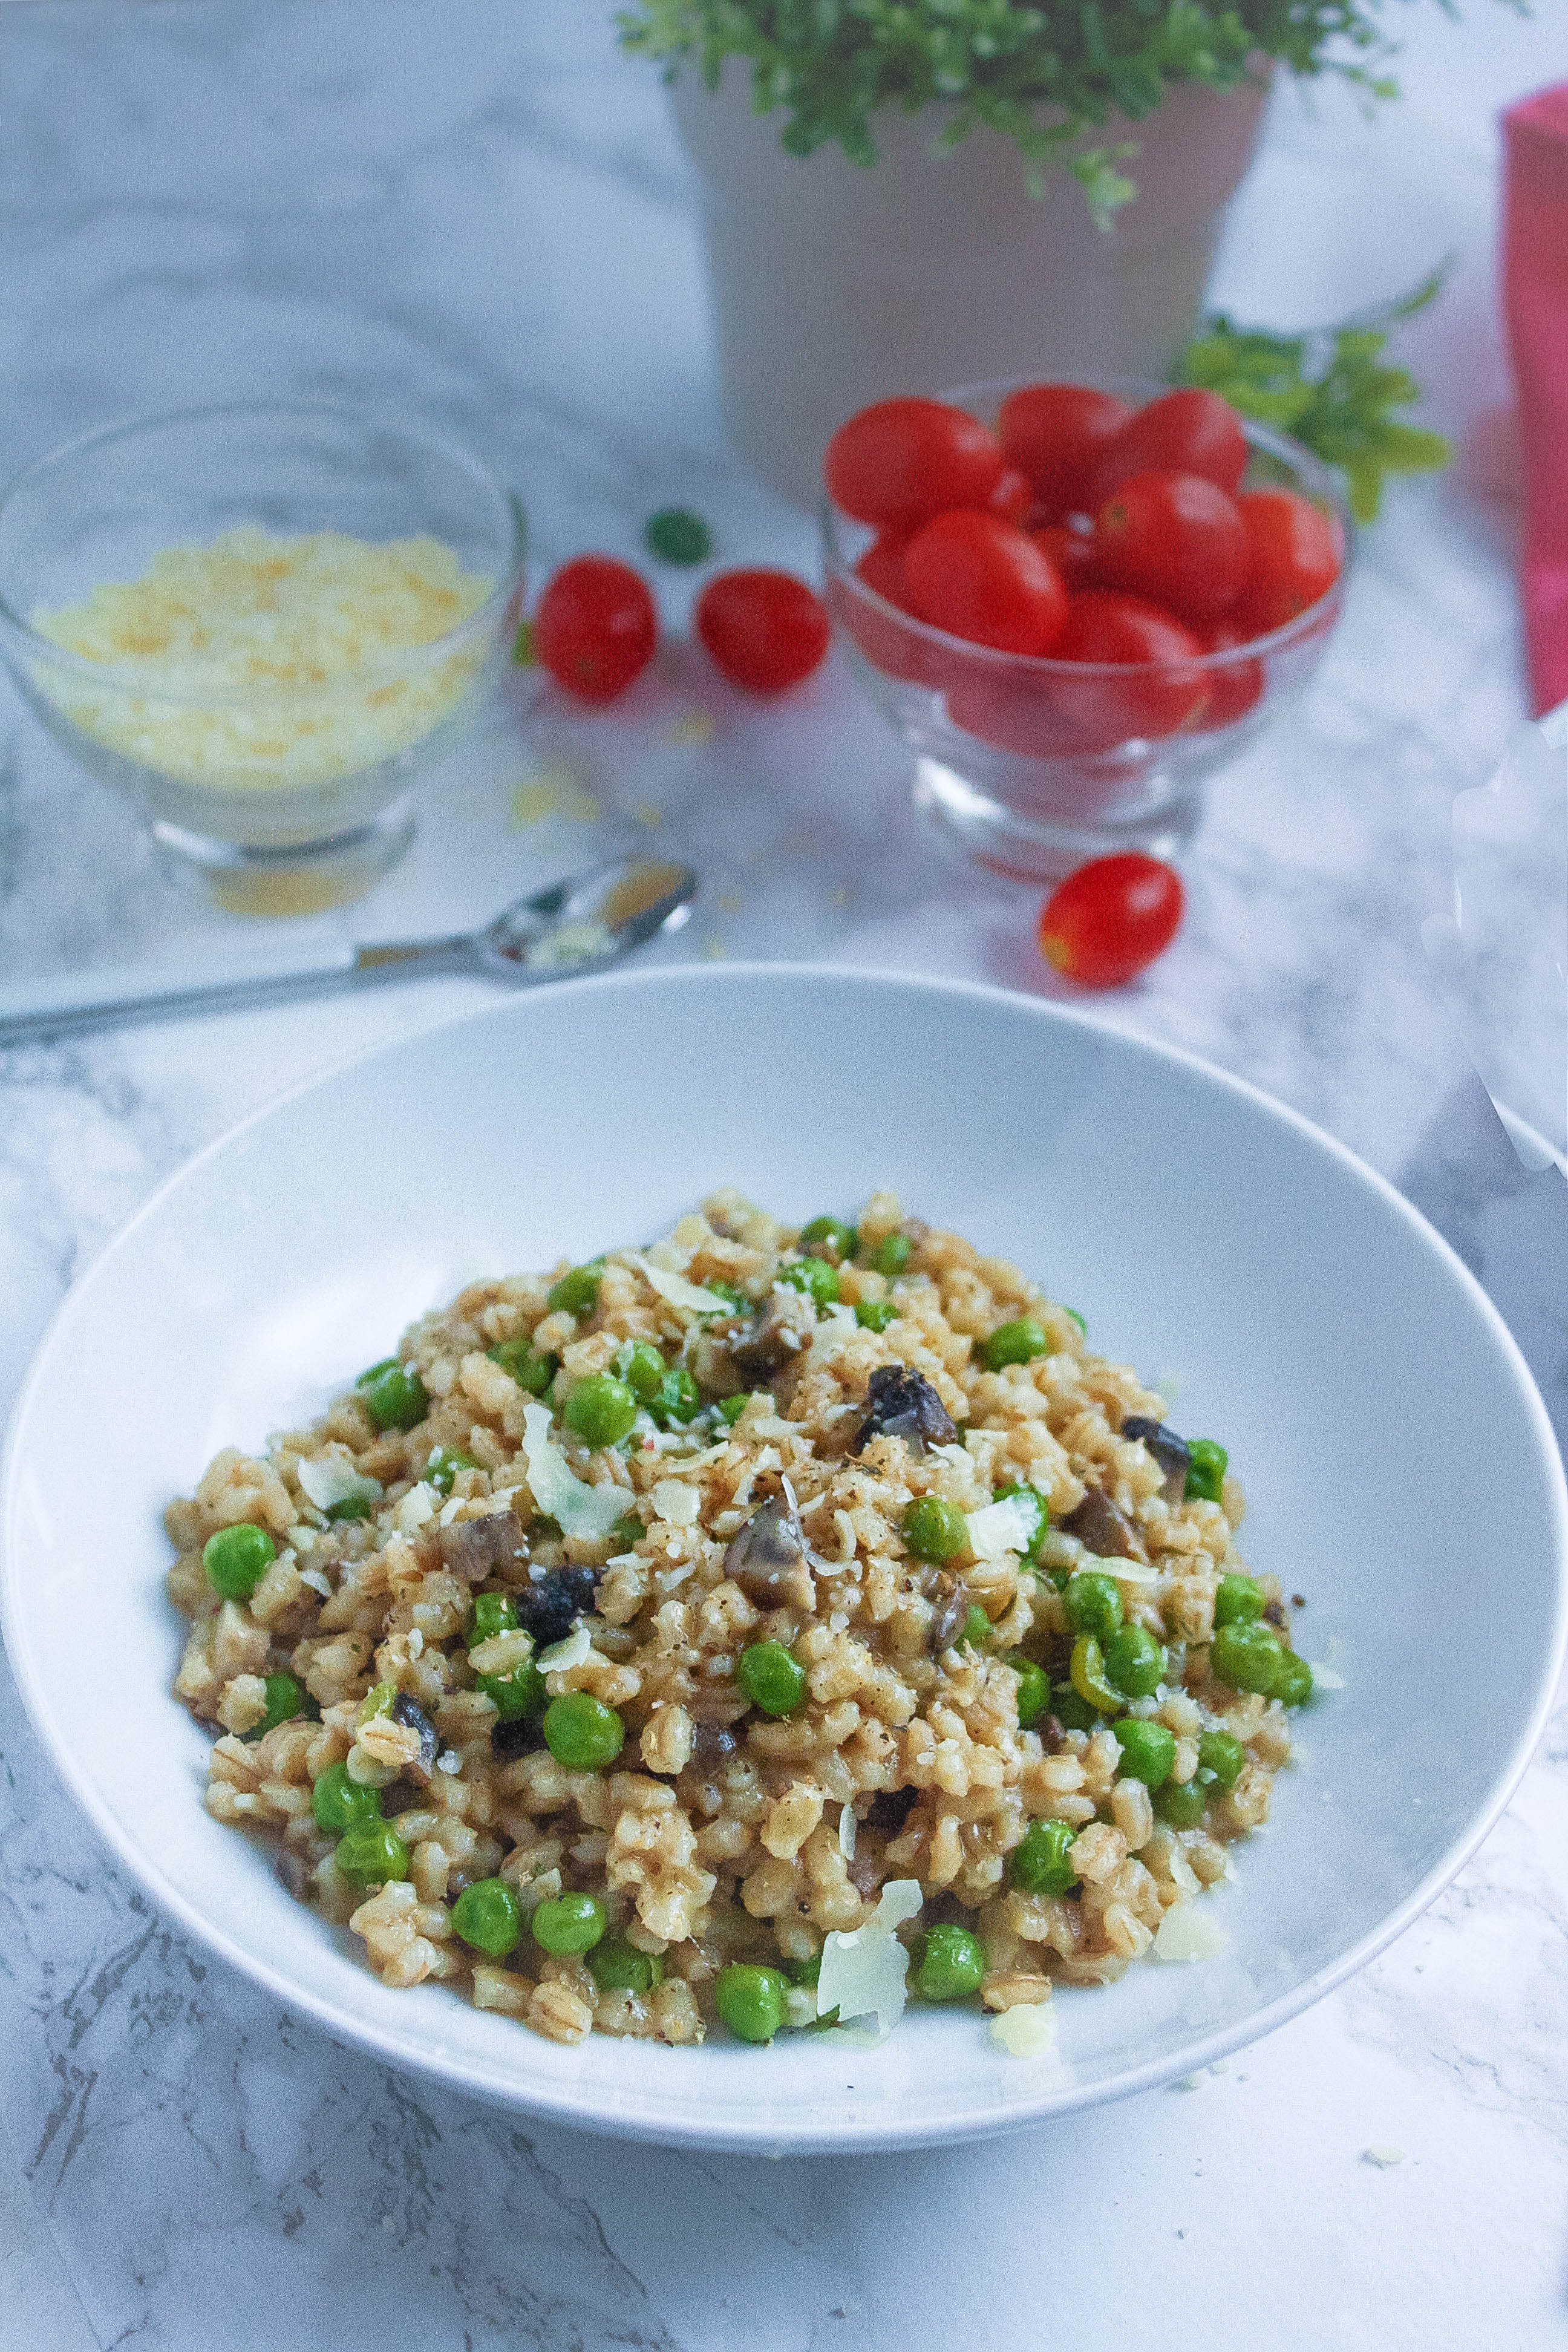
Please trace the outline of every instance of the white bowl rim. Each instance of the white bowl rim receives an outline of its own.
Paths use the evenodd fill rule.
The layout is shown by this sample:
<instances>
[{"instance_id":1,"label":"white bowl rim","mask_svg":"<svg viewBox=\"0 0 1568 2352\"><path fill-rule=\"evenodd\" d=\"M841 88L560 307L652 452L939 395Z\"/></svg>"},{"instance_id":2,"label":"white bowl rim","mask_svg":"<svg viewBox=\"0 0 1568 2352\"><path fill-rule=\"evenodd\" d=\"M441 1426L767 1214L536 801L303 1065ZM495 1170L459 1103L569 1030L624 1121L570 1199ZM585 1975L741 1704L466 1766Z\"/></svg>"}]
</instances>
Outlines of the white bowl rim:
<instances>
[{"instance_id":1,"label":"white bowl rim","mask_svg":"<svg viewBox=\"0 0 1568 2352\"><path fill-rule=\"evenodd\" d=\"M136 1847L80 1771L43 1686L21 1623L10 1526L25 1424L59 1327L107 1260L195 1171L278 1111L347 1073L451 1029L505 1020L520 999L507 999L411 1031L371 1050L352 1053L270 1097L183 1162L109 1239L50 1317L17 1395L0 1456L0 1633L31 1724L56 1771L117 1861L184 1932L331 2037L361 2047L391 2066L429 2076L473 2097L568 2126L653 2144L767 2155L861 2152L942 2145L994 2137L1161 2086L1265 2037L1354 1975L1415 1921L1468 1861L1504 1811L1542 1738L1568 1643L1568 1476L1546 1409L1520 1348L1491 1299L1451 1246L1389 1181L1310 1119L1254 1085L1184 1050L1113 1026L1092 1013L989 984L826 962L742 961L584 977L554 984L577 994L670 986L720 989L763 980L795 987L825 983L899 987L915 994L989 1003L1110 1040L1150 1060L1173 1065L1287 1129L1391 1209L1479 1313L1510 1372L1546 1466L1557 1570L1553 1612L1532 1702L1481 1807L1402 1902L1345 1951L1247 2017L1116 2075L942 2120L780 2130L752 2113L715 2120L587 2110L572 2092L541 2082L522 2095L466 2062L437 2051L412 2052L402 2040L303 1990L266 1958L212 1926Z\"/></svg>"}]
</instances>

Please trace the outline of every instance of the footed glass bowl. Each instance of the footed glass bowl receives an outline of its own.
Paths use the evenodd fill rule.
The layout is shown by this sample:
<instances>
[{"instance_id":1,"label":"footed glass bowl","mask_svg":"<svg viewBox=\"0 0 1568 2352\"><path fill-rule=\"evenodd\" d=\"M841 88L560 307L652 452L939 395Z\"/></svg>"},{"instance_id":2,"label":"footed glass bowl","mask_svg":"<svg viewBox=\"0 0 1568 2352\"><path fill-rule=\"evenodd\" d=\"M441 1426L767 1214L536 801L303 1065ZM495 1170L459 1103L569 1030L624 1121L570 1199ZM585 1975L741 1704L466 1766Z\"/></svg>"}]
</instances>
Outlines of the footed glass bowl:
<instances>
[{"instance_id":1,"label":"footed glass bowl","mask_svg":"<svg viewBox=\"0 0 1568 2352\"><path fill-rule=\"evenodd\" d=\"M525 525L519 503L470 452L416 425L313 403L258 402L205 407L124 422L71 441L23 473L0 499L0 653L34 712L82 766L133 803L163 859L237 911L300 913L360 895L405 850L412 835L411 786L467 725L503 666L521 593Z\"/></svg>"},{"instance_id":2,"label":"footed glass bowl","mask_svg":"<svg viewBox=\"0 0 1568 2352\"><path fill-rule=\"evenodd\" d=\"M1345 556L1333 588L1287 626L1241 647L1176 665L1112 666L1013 655L973 644L917 620L868 586L854 568L876 534L824 501L825 593L865 690L916 752L913 803L966 852L988 866L1032 879L1055 880L1088 859L1130 848L1168 857L1180 850L1197 825L1205 781L1250 743L1300 695L1317 666L1340 613L1353 543L1349 514L1333 474L1289 436L1242 419L1251 456L1243 488L1284 488L1309 497L1339 518ZM939 396L990 423L1016 383L1002 382L963 387ZM1142 404L1168 387L1108 379L1101 386Z\"/></svg>"}]
</instances>

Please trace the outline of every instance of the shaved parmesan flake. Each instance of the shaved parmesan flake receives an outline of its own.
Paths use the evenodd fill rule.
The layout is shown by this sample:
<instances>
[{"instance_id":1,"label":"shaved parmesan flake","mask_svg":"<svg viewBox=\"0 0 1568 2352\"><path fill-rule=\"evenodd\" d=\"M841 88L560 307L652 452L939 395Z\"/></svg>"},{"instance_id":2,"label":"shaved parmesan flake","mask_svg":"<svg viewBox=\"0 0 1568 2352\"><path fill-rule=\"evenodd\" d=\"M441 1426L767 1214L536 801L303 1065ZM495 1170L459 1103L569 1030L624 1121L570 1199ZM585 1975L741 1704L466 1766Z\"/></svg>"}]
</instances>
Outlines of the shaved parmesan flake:
<instances>
[{"instance_id":1,"label":"shaved parmesan flake","mask_svg":"<svg viewBox=\"0 0 1568 2352\"><path fill-rule=\"evenodd\" d=\"M1016 2004L991 2018L990 2035L993 2042L1015 2059L1026 2059L1047 2054L1056 2048L1057 2021L1051 2002Z\"/></svg>"},{"instance_id":2,"label":"shaved parmesan flake","mask_svg":"<svg viewBox=\"0 0 1568 2352\"><path fill-rule=\"evenodd\" d=\"M818 1368L831 1355L836 1352L844 1340L857 1333L859 1328L854 1308L842 1303L831 1303L824 1309L811 1341L803 1370L807 1371Z\"/></svg>"},{"instance_id":3,"label":"shaved parmesan flake","mask_svg":"<svg viewBox=\"0 0 1568 2352\"><path fill-rule=\"evenodd\" d=\"M852 1863L856 1853L858 1822L853 1804L847 1802L842 1805L838 1823L838 1843L841 1854L846 1863Z\"/></svg>"},{"instance_id":4,"label":"shaved parmesan flake","mask_svg":"<svg viewBox=\"0 0 1568 2352\"><path fill-rule=\"evenodd\" d=\"M1309 1661L1315 1688L1321 1690L1342 1690L1347 1687L1344 1677L1332 1668Z\"/></svg>"},{"instance_id":5,"label":"shaved parmesan flake","mask_svg":"<svg viewBox=\"0 0 1568 2352\"><path fill-rule=\"evenodd\" d=\"M658 1518L674 1526L688 1527L695 1524L700 1515L700 1498L696 1489L685 1481L675 1478L664 1478L655 1484L649 1498L653 1511Z\"/></svg>"},{"instance_id":6,"label":"shaved parmesan flake","mask_svg":"<svg viewBox=\"0 0 1568 2352\"><path fill-rule=\"evenodd\" d=\"M1194 1962L1215 1957L1227 1947L1228 1937L1210 1914L1193 1904L1181 1904L1168 1910L1153 1941L1153 1950L1162 1960L1172 1962Z\"/></svg>"},{"instance_id":7,"label":"shaved parmesan flake","mask_svg":"<svg viewBox=\"0 0 1568 2352\"><path fill-rule=\"evenodd\" d=\"M1377 2144L1367 2147L1363 2152L1363 2159L1377 2168L1386 2169L1396 2166L1404 2160L1404 2152L1392 2145Z\"/></svg>"},{"instance_id":8,"label":"shaved parmesan flake","mask_svg":"<svg viewBox=\"0 0 1568 2352\"><path fill-rule=\"evenodd\" d=\"M374 1501L380 1499L383 1490L379 1482L356 1471L345 1449L340 1449L316 1459L301 1461L298 1467L299 1486L314 1507L325 1512L341 1502L362 1496Z\"/></svg>"},{"instance_id":9,"label":"shaved parmesan flake","mask_svg":"<svg viewBox=\"0 0 1568 2352\"><path fill-rule=\"evenodd\" d=\"M413 1532L435 1516L437 1499L436 1492L427 1483L421 1481L413 1486L397 1506L396 1522L400 1530L405 1534Z\"/></svg>"},{"instance_id":10,"label":"shaved parmesan flake","mask_svg":"<svg viewBox=\"0 0 1568 2352\"><path fill-rule=\"evenodd\" d=\"M1168 1571L1119 1556L1104 1557L1087 1555L1083 1565L1089 1570L1110 1575L1125 1583L1151 1586L1162 1582Z\"/></svg>"},{"instance_id":11,"label":"shaved parmesan flake","mask_svg":"<svg viewBox=\"0 0 1568 2352\"><path fill-rule=\"evenodd\" d=\"M901 2017L906 2002L906 1977L910 1955L896 1936L896 1927L919 1915L922 1899L917 1881L889 1881L870 1919L857 1931L829 1931L824 1943L817 1989L817 2015L825 2017L837 2009L842 2021L875 2015L879 2036L885 2039Z\"/></svg>"},{"instance_id":12,"label":"shaved parmesan flake","mask_svg":"<svg viewBox=\"0 0 1568 2352\"><path fill-rule=\"evenodd\" d=\"M815 2024L816 2017L815 1992L808 1987L789 1986L784 1993L784 2024L788 2030L803 2030Z\"/></svg>"},{"instance_id":13,"label":"shaved parmesan flake","mask_svg":"<svg viewBox=\"0 0 1568 2352\"><path fill-rule=\"evenodd\" d=\"M692 1283L684 1276L655 1265L646 1255L635 1261L653 1289L668 1303L679 1311L701 1316L728 1314L733 1311L732 1302L717 1293Z\"/></svg>"},{"instance_id":14,"label":"shaved parmesan flake","mask_svg":"<svg viewBox=\"0 0 1568 2352\"><path fill-rule=\"evenodd\" d=\"M564 1671L584 1664L593 1653L590 1629L585 1622L580 1620L567 1637L539 1653L535 1662L540 1671L546 1674Z\"/></svg>"},{"instance_id":15,"label":"shaved parmesan flake","mask_svg":"<svg viewBox=\"0 0 1568 2352\"><path fill-rule=\"evenodd\" d=\"M629 1507L632 1498L626 1490L612 1482L594 1486L577 1478L550 1433L552 1416L547 1408L532 1402L525 1407L523 1446L534 1503L542 1515L555 1517L564 1535L601 1540Z\"/></svg>"},{"instance_id":16,"label":"shaved parmesan flake","mask_svg":"<svg viewBox=\"0 0 1568 2352\"><path fill-rule=\"evenodd\" d=\"M330 1597L332 1590L329 1580L321 1570L314 1568L309 1568L300 1570L300 1581L323 1597Z\"/></svg>"},{"instance_id":17,"label":"shaved parmesan flake","mask_svg":"<svg viewBox=\"0 0 1568 2352\"><path fill-rule=\"evenodd\" d=\"M1009 1556L1020 1557L1027 1550L1034 1535L1037 1513L1018 1497L1008 1497L965 1515L971 1548L978 1559L1001 1563Z\"/></svg>"}]
</instances>

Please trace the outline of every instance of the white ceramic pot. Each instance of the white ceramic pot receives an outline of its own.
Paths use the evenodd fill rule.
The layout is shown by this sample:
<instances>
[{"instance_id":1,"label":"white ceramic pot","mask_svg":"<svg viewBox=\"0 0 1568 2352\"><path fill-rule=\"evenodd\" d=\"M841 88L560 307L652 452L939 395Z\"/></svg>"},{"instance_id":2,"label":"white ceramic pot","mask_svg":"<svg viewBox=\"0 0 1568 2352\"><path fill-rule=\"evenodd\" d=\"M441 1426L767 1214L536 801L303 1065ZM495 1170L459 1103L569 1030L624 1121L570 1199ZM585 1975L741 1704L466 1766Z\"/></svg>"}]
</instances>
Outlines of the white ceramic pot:
<instances>
[{"instance_id":1,"label":"white ceramic pot","mask_svg":"<svg viewBox=\"0 0 1568 2352\"><path fill-rule=\"evenodd\" d=\"M782 149L783 114L752 112L750 77L731 63L717 93L688 68L672 87L673 113L702 182L710 284L726 419L738 451L771 486L801 503L816 504L822 446L838 422L868 401L991 377L1162 376L1197 320L1225 211L1253 155L1267 89L1260 84L1225 93L1183 84L1141 125L1112 120L1101 138L1139 145L1127 167L1141 189L1107 232L1092 224L1080 185L1063 167L1047 165L1043 196L1028 194L1026 163L1014 142L982 128L950 153L933 153L947 110L879 110L873 123L880 161L858 166L831 145L803 160Z\"/></svg>"}]
</instances>

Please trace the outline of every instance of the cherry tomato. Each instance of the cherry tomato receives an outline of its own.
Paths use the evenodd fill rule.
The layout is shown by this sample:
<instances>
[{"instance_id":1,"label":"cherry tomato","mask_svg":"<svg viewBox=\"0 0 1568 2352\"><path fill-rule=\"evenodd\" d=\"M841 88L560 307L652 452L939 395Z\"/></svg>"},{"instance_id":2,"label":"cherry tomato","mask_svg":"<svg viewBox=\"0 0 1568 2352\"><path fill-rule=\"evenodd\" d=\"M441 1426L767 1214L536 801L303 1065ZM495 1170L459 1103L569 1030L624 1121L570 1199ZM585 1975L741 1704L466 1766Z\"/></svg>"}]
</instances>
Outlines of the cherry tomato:
<instances>
[{"instance_id":1,"label":"cherry tomato","mask_svg":"<svg viewBox=\"0 0 1568 2352\"><path fill-rule=\"evenodd\" d=\"M999 413L996 430L1007 460L1029 478L1039 503L1052 516L1086 509L1089 484L1108 447L1136 414L1130 404L1112 394L1085 386L1038 383L1010 394Z\"/></svg>"},{"instance_id":2,"label":"cherry tomato","mask_svg":"<svg viewBox=\"0 0 1568 2352\"><path fill-rule=\"evenodd\" d=\"M1168 865L1141 853L1123 853L1094 860L1071 874L1047 899L1037 922L1040 949L1055 968L1087 989L1110 988L1128 983L1171 944L1182 922L1185 897L1179 875Z\"/></svg>"},{"instance_id":3,"label":"cherry tomato","mask_svg":"<svg viewBox=\"0 0 1568 2352\"><path fill-rule=\"evenodd\" d=\"M894 530L884 530L853 566L858 576L875 593L904 610L910 609L903 561L910 534Z\"/></svg>"},{"instance_id":4,"label":"cherry tomato","mask_svg":"<svg viewBox=\"0 0 1568 2352\"><path fill-rule=\"evenodd\" d=\"M1106 449L1092 478L1090 506L1094 511L1114 489L1135 475L1153 470L1174 470L1203 476L1231 494L1236 491L1247 467L1248 452L1240 419L1231 404L1211 390L1191 389L1174 392L1148 404L1125 425Z\"/></svg>"},{"instance_id":5,"label":"cherry tomato","mask_svg":"<svg viewBox=\"0 0 1568 2352\"><path fill-rule=\"evenodd\" d=\"M1248 548L1248 574L1237 616L1249 636L1261 635L1288 624L1325 594L1338 578L1342 560L1342 547L1338 520L1299 494L1278 489L1246 493L1237 501Z\"/></svg>"},{"instance_id":6,"label":"cherry tomato","mask_svg":"<svg viewBox=\"0 0 1568 2352\"><path fill-rule=\"evenodd\" d=\"M1092 533L1087 529L1077 529L1064 523L1030 528L1030 535L1051 559L1068 591L1075 593L1095 583L1095 550Z\"/></svg>"},{"instance_id":7,"label":"cherry tomato","mask_svg":"<svg viewBox=\"0 0 1568 2352\"><path fill-rule=\"evenodd\" d=\"M966 640L1012 653L1035 656L1049 652L1068 614L1068 595L1049 557L1024 531L991 514L962 510L941 515L913 535L905 555L905 570L910 602L920 617Z\"/></svg>"},{"instance_id":8,"label":"cherry tomato","mask_svg":"<svg viewBox=\"0 0 1568 2352\"><path fill-rule=\"evenodd\" d=\"M756 693L773 694L800 683L821 665L830 642L831 624L826 606L805 583L781 571L759 568L736 570L714 576L703 593L695 610L695 630L716 664L733 682Z\"/></svg>"},{"instance_id":9,"label":"cherry tomato","mask_svg":"<svg viewBox=\"0 0 1568 2352\"><path fill-rule=\"evenodd\" d=\"M1035 495L1027 477L1009 465L999 478L987 503L986 510L998 515L1011 523L1023 524L1035 502Z\"/></svg>"},{"instance_id":10,"label":"cherry tomato","mask_svg":"<svg viewBox=\"0 0 1568 2352\"><path fill-rule=\"evenodd\" d=\"M645 583L630 566L606 556L584 555L562 566L546 584L535 614L533 631L537 656L563 686L585 703L605 703L621 694L645 668L656 647L658 625L654 601Z\"/></svg>"},{"instance_id":11,"label":"cherry tomato","mask_svg":"<svg viewBox=\"0 0 1568 2352\"><path fill-rule=\"evenodd\" d=\"M1049 688L1029 678L976 677L972 663L968 674L932 681L945 686L948 715L954 725L996 747L1027 758L1062 757L1083 751L1079 727L1058 706Z\"/></svg>"},{"instance_id":12,"label":"cherry tomato","mask_svg":"<svg viewBox=\"0 0 1568 2352\"><path fill-rule=\"evenodd\" d=\"M1202 623L1216 619L1234 604L1248 575L1248 536L1235 499L1203 476L1174 471L1152 471L1131 477L1102 501L1094 520L1093 562L1097 576L1106 585L1160 602L1186 622Z\"/></svg>"},{"instance_id":13,"label":"cherry tomato","mask_svg":"<svg viewBox=\"0 0 1568 2352\"><path fill-rule=\"evenodd\" d=\"M872 404L849 419L828 441L824 465L825 480L831 498L845 512L868 524L915 526L938 514L963 507L985 508L1004 472L1004 454L993 432L964 411L925 398L895 398Z\"/></svg>"},{"instance_id":14,"label":"cherry tomato","mask_svg":"<svg viewBox=\"0 0 1568 2352\"><path fill-rule=\"evenodd\" d=\"M1200 721L1208 699L1209 685L1197 663L1203 650L1198 636L1162 607L1121 593L1094 589L1075 597L1051 655L1056 661L1114 666L1100 672L1063 677L1053 687L1058 704L1082 730L1085 750L1106 751L1129 740L1163 737Z\"/></svg>"},{"instance_id":15,"label":"cherry tomato","mask_svg":"<svg viewBox=\"0 0 1568 2352\"><path fill-rule=\"evenodd\" d=\"M875 607L848 584L829 572L823 593L830 615L872 667L887 675L911 682L926 682L928 645L923 632L911 621L902 622L897 614ZM877 577L866 581L881 596L887 593Z\"/></svg>"},{"instance_id":16,"label":"cherry tomato","mask_svg":"<svg viewBox=\"0 0 1568 2352\"><path fill-rule=\"evenodd\" d=\"M1261 698L1265 683L1265 668L1261 660L1238 660L1206 671L1211 697L1199 722L1200 731L1208 732L1233 723L1252 709ZM1204 652L1210 654L1235 651L1249 641L1231 621L1212 625L1199 633Z\"/></svg>"}]
</instances>

